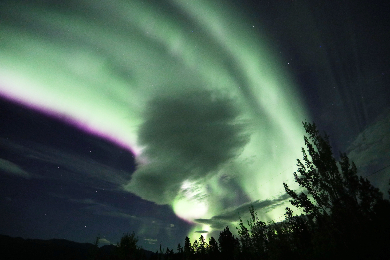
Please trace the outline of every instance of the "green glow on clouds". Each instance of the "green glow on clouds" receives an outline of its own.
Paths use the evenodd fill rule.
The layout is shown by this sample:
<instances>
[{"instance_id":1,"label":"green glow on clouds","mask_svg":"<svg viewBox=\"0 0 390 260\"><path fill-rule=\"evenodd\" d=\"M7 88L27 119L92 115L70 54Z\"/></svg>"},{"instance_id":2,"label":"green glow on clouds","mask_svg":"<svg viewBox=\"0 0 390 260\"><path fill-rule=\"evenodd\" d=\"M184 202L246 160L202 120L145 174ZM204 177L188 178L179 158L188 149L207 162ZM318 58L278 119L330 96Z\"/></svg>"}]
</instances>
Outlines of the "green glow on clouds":
<instances>
[{"instance_id":1,"label":"green glow on clouds","mask_svg":"<svg viewBox=\"0 0 390 260\"><path fill-rule=\"evenodd\" d=\"M222 2L212 1L184 1L174 0L159 7L145 1L90 1L84 0L63 8L52 8L30 5L4 4L2 13L10 14L0 27L0 91L2 95L72 122L79 127L105 137L134 151L140 164L130 183L124 184L123 188L144 198L162 204L170 204L179 217L195 223L194 230L212 230L212 225L203 224L195 219L210 219L244 203L230 187L235 187L251 201L262 200L280 195L283 191L282 182L290 179L302 145L302 121L307 117L294 85L264 36L239 17ZM174 109L180 103L189 104L194 109L177 116ZM282 206L263 215L271 220L283 215ZM184 118L205 118L197 131L193 122ZM153 136L165 137L157 142ZM205 98L195 98L187 93L193 94ZM159 107L159 103L164 114L158 113ZM156 122L161 125L148 128Z\"/></svg>"}]
</instances>

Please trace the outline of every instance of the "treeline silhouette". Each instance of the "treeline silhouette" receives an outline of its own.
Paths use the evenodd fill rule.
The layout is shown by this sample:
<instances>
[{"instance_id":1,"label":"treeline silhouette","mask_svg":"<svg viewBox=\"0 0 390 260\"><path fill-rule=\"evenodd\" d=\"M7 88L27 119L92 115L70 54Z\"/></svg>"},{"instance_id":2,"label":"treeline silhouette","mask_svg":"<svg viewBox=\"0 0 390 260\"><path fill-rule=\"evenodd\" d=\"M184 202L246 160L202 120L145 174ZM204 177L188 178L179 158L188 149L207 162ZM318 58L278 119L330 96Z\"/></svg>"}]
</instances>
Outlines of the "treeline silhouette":
<instances>
[{"instance_id":1,"label":"treeline silhouette","mask_svg":"<svg viewBox=\"0 0 390 260\"><path fill-rule=\"evenodd\" d=\"M51 249L50 257L44 257L41 246L39 251L36 242L30 252L23 247L24 240L16 240L20 244L10 243L8 239L0 239L1 251L15 252L21 256L30 256L39 259L75 259L120 260L124 259L141 260L147 259L156 260L225 260L328 259L390 259L390 201L383 198L383 194L366 179L357 175L357 169L354 163L350 161L345 153L340 153L338 161L334 157L328 136L320 134L315 124L303 122L306 133L304 139L306 148L302 148L303 158L297 162L298 170L294 174L295 181L300 185L300 192L292 190L287 184L283 183L286 193L291 197L290 202L299 214L295 214L291 208L287 207L285 213L285 220L281 222L264 222L259 219L253 207L249 207L250 219L245 221L239 218L239 224L236 228L238 236L234 236L228 226L220 232L218 240L212 237L207 240L202 236L191 243L190 239L186 237L183 245L179 244L176 249L161 249L154 254L137 246L138 239L133 232L124 234L117 245L98 247L99 237L97 237L94 245L87 244L88 255L77 245L61 242L61 246L56 245L57 251ZM40 254L38 258L30 253L38 250ZM66 248L73 250L60 255ZM8 259L22 259L26 258L5 258Z\"/></svg>"},{"instance_id":2,"label":"treeline silhouette","mask_svg":"<svg viewBox=\"0 0 390 260\"><path fill-rule=\"evenodd\" d=\"M294 174L295 180L303 190L298 193L289 188L287 184L283 183L285 190L291 197L290 203L304 214L294 214L292 209L287 206L284 221L277 223L273 222L265 223L259 219L253 207L249 208L251 218L245 222L241 218L237 229L239 237L235 237L227 226L220 234L217 242L212 236L207 243L202 235L191 244L189 238L185 237L184 248L179 244L176 251L168 248L153 255L150 259L179 260L202 260L215 259L219 260L296 259L390 259L390 202L383 198L383 194L366 179L357 175L357 169L354 163L350 161L345 153L340 153L339 160L334 157L328 136L320 134L315 124L303 122L306 133L304 137L306 149L302 147L303 159L297 161L298 170Z\"/></svg>"},{"instance_id":3,"label":"treeline silhouette","mask_svg":"<svg viewBox=\"0 0 390 260\"><path fill-rule=\"evenodd\" d=\"M94 246L90 243L79 243L62 239L41 240L39 239L25 239L18 237L15 238L3 235L0 235L0 259L6 260L15 259L13 260L26 259L53 260L53 259L62 260L66 260L70 259L77 260L84 260L88 258L93 250L95 250Z\"/></svg>"},{"instance_id":4,"label":"treeline silhouette","mask_svg":"<svg viewBox=\"0 0 390 260\"><path fill-rule=\"evenodd\" d=\"M135 248L126 246L126 242L115 245L106 245L98 247L98 237L94 244L88 243L80 243L62 239L52 239L48 240L34 239L25 239L18 237L12 237L4 235L0 235L0 260L18 260L27 259L50 260L81 260L104 259L149 259L153 253L153 252L137 247ZM136 245L137 240L132 241L128 239L131 235L125 233L121 240L130 241Z\"/></svg>"}]
</instances>

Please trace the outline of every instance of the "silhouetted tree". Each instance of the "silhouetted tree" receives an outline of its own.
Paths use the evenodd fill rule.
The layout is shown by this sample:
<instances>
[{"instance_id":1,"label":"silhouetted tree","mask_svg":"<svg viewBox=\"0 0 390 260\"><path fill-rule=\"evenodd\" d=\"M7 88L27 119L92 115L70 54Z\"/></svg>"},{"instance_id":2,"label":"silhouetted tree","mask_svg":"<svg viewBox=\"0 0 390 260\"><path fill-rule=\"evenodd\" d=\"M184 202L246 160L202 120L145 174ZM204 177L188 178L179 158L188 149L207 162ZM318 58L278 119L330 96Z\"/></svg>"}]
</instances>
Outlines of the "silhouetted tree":
<instances>
[{"instance_id":1,"label":"silhouetted tree","mask_svg":"<svg viewBox=\"0 0 390 260\"><path fill-rule=\"evenodd\" d=\"M292 197L291 204L302 210L308 219L307 223L314 223L311 229L314 258L324 258L341 257L350 258L354 256L372 258L372 252L364 246L368 234L373 234L367 228L375 218L377 205L385 205L382 193L365 178L357 176L357 169L354 163L350 163L349 159L346 154L340 153L340 158L338 162L334 158L328 135L321 136L315 125L304 121L303 125L308 136L304 136L306 149L302 148L303 161L298 159L298 171L293 173L295 180L304 190L298 194L289 188L287 184L283 183L286 192ZM300 232L306 232L303 223L294 222L290 216L290 224L301 225L301 228L293 227L295 236Z\"/></svg>"},{"instance_id":2,"label":"silhouetted tree","mask_svg":"<svg viewBox=\"0 0 390 260\"><path fill-rule=\"evenodd\" d=\"M290 245L291 255L294 255L296 259L310 259L312 244L312 240L311 229L313 225L305 215L293 216L293 211L287 206L285 216L286 221L282 223L284 230L285 237L288 242L286 242Z\"/></svg>"},{"instance_id":3,"label":"silhouetted tree","mask_svg":"<svg viewBox=\"0 0 390 260\"><path fill-rule=\"evenodd\" d=\"M173 260L174 258L174 253L173 249L169 249L167 246L166 251L164 255L164 260Z\"/></svg>"},{"instance_id":4,"label":"silhouetted tree","mask_svg":"<svg viewBox=\"0 0 390 260\"><path fill-rule=\"evenodd\" d=\"M91 247L91 249L89 251L88 255L88 259L92 259L95 260L100 259L99 252L99 248L98 244L99 246L100 235L98 235L95 239L93 243L93 247Z\"/></svg>"},{"instance_id":5,"label":"silhouetted tree","mask_svg":"<svg viewBox=\"0 0 390 260\"><path fill-rule=\"evenodd\" d=\"M177 249L177 254L179 255L183 255L184 251L183 247L179 244L181 243L179 243Z\"/></svg>"},{"instance_id":6,"label":"silhouetted tree","mask_svg":"<svg viewBox=\"0 0 390 260\"><path fill-rule=\"evenodd\" d=\"M187 235L185 239L184 251L185 259L191 259L191 255L192 257L193 252L190 240Z\"/></svg>"},{"instance_id":7,"label":"silhouetted tree","mask_svg":"<svg viewBox=\"0 0 390 260\"><path fill-rule=\"evenodd\" d=\"M219 245L222 258L223 259L235 259L238 254L240 250L239 246L239 240L233 236L233 235L229 229L228 225L220 234L218 241L219 241Z\"/></svg>"},{"instance_id":8,"label":"silhouetted tree","mask_svg":"<svg viewBox=\"0 0 390 260\"><path fill-rule=\"evenodd\" d=\"M192 250L193 254L198 254L199 251L198 250L199 245L197 240L195 240L192 245Z\"/></svg>"},{"instance_id":9,"label":"silhouetted tree","mask_svg":"<svg viewBox=\"0 0 390 260\"><path fill-rule=\"evenodd\" d=\"M198 256L200 256L197 258L203 259L205 258L206 250L208 246L208 245L205 240L202 234L199 239L197 251Z\"/></svg>"},{"instance_id":10,"label":"silhouetted tree","mask_svg":"<svg viewBox=\"0 0 390 260\"><path fill-rule=\"evenodd\" d=\"M140 259L142 258L141 254L140 249L137 245L138 239L135 235L134 231L133 233L129 234L129 233L124 234L121 239L117 246L117 254L120 260L121 259L126 259L124 260L131 259Z\"/></svg>"},{"instance_id":11,"label":"silhouetted tree","mask_svg":"<svg viewBox=\"0 0 390 260\"><path fill-rule=\"evenodd\" d=\"M209 246L207 250L208 255L211 256L208 258L212 259L216 259L217 258L219 254L219 250L218 243L215 239L214 237L210 237L209 242Z\"/></svg>"},{"instance_id":12,"label":"silhouetted tree","mask_svg":"<svg viewBox=\"0 0 390 260\"><path fill-rule=\"evenodd\" d=\"M249 260L254 258L254 250L253 243L249 229L245 226L241 217L239 217L239 227L236 227L238 231L238 234L240 238L241 246L241 253L242 257ZM248 224L250 225L250 220L248 220Z\"/></svg>"}]
</instances>

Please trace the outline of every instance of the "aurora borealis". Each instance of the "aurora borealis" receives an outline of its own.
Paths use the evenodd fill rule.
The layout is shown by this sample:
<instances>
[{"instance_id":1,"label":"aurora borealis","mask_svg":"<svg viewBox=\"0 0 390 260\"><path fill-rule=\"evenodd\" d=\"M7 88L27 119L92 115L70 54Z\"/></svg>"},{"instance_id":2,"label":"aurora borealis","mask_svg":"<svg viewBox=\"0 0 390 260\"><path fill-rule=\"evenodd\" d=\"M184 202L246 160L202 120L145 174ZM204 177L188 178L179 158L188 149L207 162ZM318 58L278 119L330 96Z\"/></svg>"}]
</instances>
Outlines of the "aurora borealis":
<instances>
[{"instance_id":1,"label":"aurora borealis","mask_svg":"<svg viewBox=\"0 0 390 260\"><path fill-rule=\"evenodd\" d=\"M177 238L187 234L193 239L198 238L199 232L215 234L245 213L249 203L254 204L263 220L281 220L287 202L282 183L287 182L292 185L292 174L303 143L302 121L312 119L341 138L349 136L348 143L339 144L345 148L388 104L385 98L389 91L382 91L383 100L368 94L372 84L380 90L388 78L388 67L376 72L360 67L355 55L342 51L348 48L349 37L342 38L343 45L334 52L326 52L338 46L337 29L332 36L322 25L306 24L304 30L299 26L306 21L317 21L319 6L312 10L306 2L301 4L287 3L273 5L274 10L267 3L246 3L240 11L238 2L208 1L105 1L0 1L0 96L95 137L117 146L124 153L133 154L137 166L119 169L96 159L74 154L60 147L34 146L2 136L2 144L30 161L48 162L73 173L88 173L88 177L69 177L67 182L109 190L124 197L131 196L139 203L152 206L155 212L148 210L138 216L131 201L120 203L120 207L88 194L56 194L56 198L85 206L92 214L132 221L127 230L115 230L119 234L133 229L152 250L154 242L175 248ZM1 170L16 178L33 179L57 179L58 173L35 173L3 154ZM180 222L184 229L172 236L173 223ZM253 4L259 10L264 4L265 12L248 12ZM169 240L161 242L157 236L161 231ZM107 233L107 239L114 243L117 238ZM169 222L163 215L178 218ZM90 238L101 231L91 230ZM278 43L283 38L292 44ZM359 69L347 69L346 63ZM285 20L280 22L279 15Z\"/></svg>"}]
</instances>

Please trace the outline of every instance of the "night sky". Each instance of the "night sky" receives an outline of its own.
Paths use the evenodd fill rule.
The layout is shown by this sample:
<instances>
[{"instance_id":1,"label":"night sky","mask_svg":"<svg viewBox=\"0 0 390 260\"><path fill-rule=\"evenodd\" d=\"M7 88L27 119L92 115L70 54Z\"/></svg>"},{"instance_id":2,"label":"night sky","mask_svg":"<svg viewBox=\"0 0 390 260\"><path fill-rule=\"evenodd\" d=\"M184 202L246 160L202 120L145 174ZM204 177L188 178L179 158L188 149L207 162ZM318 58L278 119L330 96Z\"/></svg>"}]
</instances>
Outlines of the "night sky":
<instances>
[{"instance_id":1,"label":"night sky","mask_svg":"<svg viewBox=\"0 0 390 260\"><path fill-rule=\"evenodd\" d=\"M388 1L307 1L280 0L276 1L152 0L74 0L8 1L0 0L0 234L40 239L63 238L79 242L93 242L98 234L102 237L100 244L116 244L124 233L134 231L139 238L139 246L155 252L159 246L174 248L188 236L194 241L201 235L218 237L220 231L228 225L234 232L239 216L247 218L249 205L253 205L263 221L282 221L284 209L289 203L282 184L286 182L294 188L293 173L303 145L303 121L314 122L330 136L336 158L339 151L346 152L357 165L359 172L387 195L390 172L390 26Z\"/></svg>"}]
</instances>

